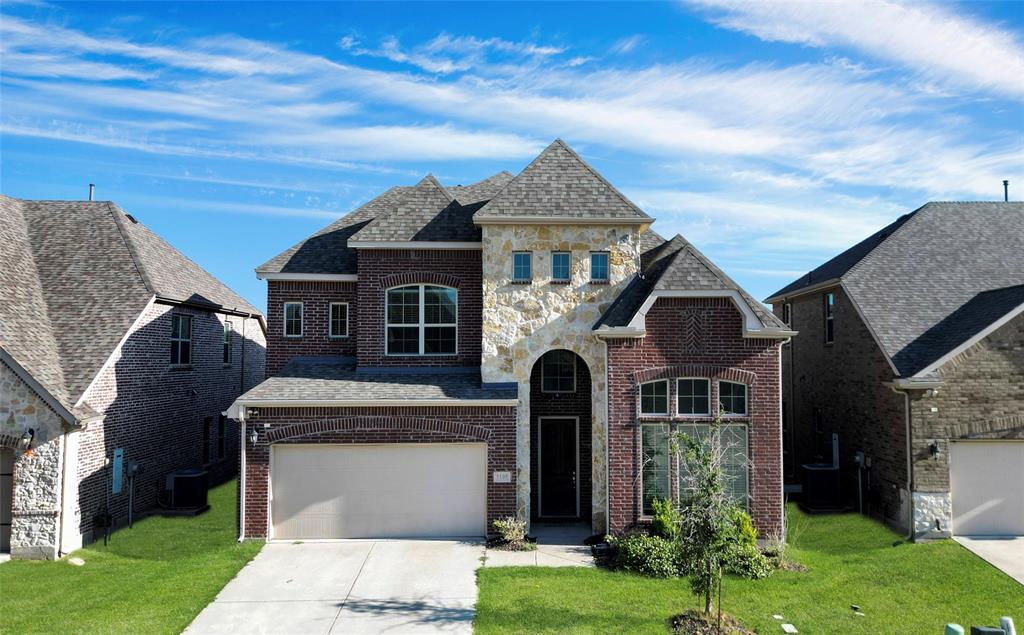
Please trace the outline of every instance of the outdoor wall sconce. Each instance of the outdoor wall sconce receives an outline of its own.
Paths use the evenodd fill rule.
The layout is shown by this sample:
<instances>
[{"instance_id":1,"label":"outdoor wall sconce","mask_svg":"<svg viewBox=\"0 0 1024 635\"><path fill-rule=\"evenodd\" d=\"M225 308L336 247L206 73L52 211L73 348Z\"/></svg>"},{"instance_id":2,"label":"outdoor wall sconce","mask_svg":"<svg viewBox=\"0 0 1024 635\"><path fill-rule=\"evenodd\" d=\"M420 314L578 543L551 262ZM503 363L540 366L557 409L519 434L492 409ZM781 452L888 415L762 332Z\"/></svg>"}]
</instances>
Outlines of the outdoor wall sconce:
<instances>
[{"instance_id":1,"label":"outdoor wall sconce","mask_svg":"<svg viewBox=\"0 0 1024 635\"><path fill-rule=\"evenodd\" d=\"M259 437L257 429L252 429L248 436L249 440L252 445L256 445L258 441Z\"/></svg>"},{"instance_id":2,"label":"outdoor wall sconce","mask_svg":"<svg viewBox=\"0 0 1024 635\"><path fill-rule=\"evenodd\" d=\"M256 417L260 415L259 409L255 408L250 408L246 410L246 416L250 418Z\"/></svg>"},{"instance_id":3,"label":"outdoor wall sconce","mask_svg":"<svg viewBox=\"0 0 1024 635\"><path fill-rule=\"evenodd\" d=\"M35 433L34 428L28 428L20 439L20 444L26 456L32 456L32 442L33 442Z\"/></svg>"},{"instance_id":4,"label":"outdoor wall sconce","mask_svg":"<svg viewBox=\"0 0 1024 635\"><path fill-rule=\"evenodd\" d=\"M939 446L937 442L933 441L933 442L929 444L928 448L930 457L937 460L940 453Z\"/></svg>"}]
</instances>

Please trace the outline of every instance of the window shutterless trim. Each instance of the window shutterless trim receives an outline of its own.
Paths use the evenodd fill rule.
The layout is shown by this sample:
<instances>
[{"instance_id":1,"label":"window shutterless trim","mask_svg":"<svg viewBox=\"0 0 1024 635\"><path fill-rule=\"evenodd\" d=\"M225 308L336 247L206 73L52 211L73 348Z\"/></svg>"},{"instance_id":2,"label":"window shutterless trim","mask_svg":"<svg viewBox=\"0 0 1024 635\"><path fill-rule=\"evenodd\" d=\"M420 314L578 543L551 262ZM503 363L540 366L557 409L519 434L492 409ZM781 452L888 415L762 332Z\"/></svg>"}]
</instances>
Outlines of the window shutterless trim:
<instances>
[{"instance_id":1,"label":"window shutterless trim","mask_svg":"<svg viewBox=\"0 0 1024 635\"><path fill-rule=\"evenodd\" d=\"M303 302L299 301L283 302L283 318L282 322L283 326L282 331L283 336L287 338L299 338L303 337L304 325L304 311ZM288 307L295 305L299 306L299 334L288 334Z\"/></svg>"},{"instance_id":2,"label":"window shutterless trim","mask_svg":"<svg viewBox=\"0 0 1024 635\"><path fill-rule=\"evenodd\" d=\"M190 314L171 312L171 332L169 337L169 341L172 345L172 350L176 345L178 354L178 361L174 362L172 357L169 364L173 368L191 368L191 364L193 335L193 316ZM188 333L187 337L174 337L174 323L177 319L180 325L181 320L187 320L188 328ZM181 351L181 343L188 342L188 360L182 360Z\"/></svg>"},{"instance_id":3,"label":"window shutterless trim","mask_svg":"<svg viewBox=\"0 0 1024 635\"><path fill-rule=\"evenodd\" d=\"M385 355L392 357L450 357L459 355L459 330L458 326L459 300L458 289L449 286L436 284L404 284L385 289L384 328L385 326L384 339ZM425 292L427 287L445 289L455 292L455 318L453 323L426 324L425 319ZM388 296L391 291L418 288L418 322L413 324L391 324L388 319L390 305ZM388 344L388 328L418 328L418 353L390 352ZM455 348L453 352L425 353L425 329L436 328L455 328L454 340Z\"/></svg>"},{"instance_id":4,"label":"window shutterless trim","mask_svg":"<svg viewBox=\"0 0 1024 635\"><path fill-rule=\"evenodd\" d=\"M639 425L639 439L641 463L638 476L640 494L637 506L640 518L651 518L654 514L647 512L645 501L646 494L645 489L644 468L645 464L643 460L644 452L644 428L659 428L659 433L664 435L665 445L663 449L667 460L664 478L665 490L665 499L674 500L672 481L673 464L671 448L671 440L673 433L673 427L667 422L644 422Z\"/></svg>"},{"instance_id":5,"label":"window shutterless trim","mask_svg":"<svg viewBox=\"0 0 1024 635\"><path fill-rule=\"evenodd\" d=\"M565 349L555 349L542 355L540 359L541 367L541 392L548 394L560 394L575 393L577 385L577 363L576 354ZM569 390L549 390L545 388L545 368L544 359L550 354L558 351L563 351L572 355L572 369L573 373L572 382L572 388Z\"/></svg>"},{"instance_id":6,"label":"window shutterless trim","mask_svg":"<svg viewBox=\"0 0 1024 635\"><path fill-rule=\"evenodd\" d=\"M331 339L343 339L349 337L349 302L329 302L328 325L328 337ZM344 321L345 325L345 332L342 334L337 334L333 332L334 324L334 319L333 312L336 306L345 306L345 317Z\"/></svg>"},{"instance_id":7,"label":"window shutterless trim","mask_svg":"<svg viewBox=\"0 0 1024 635\"><path fill-rule=\"evenodd\" d=\"M656 417L658 416L665 417L670 415L669 406L671 399L669 380L666 378L645 382L638 385L637 392L638 397L637 408L639 417ZM661 412L643 412L643 386L665 384L665 410ZM654 399L658 399L655 395Z\"/></svg>"},{"instance_id":8,"label":"window shutterless trim","mask_svg":"<svg viewBox=\"0 0 1024 635\"><path fill-rule=\"evenodd\" d=\"M532 252L528 251L514 251L512 254L512 268L511 281L515 283L531 282L533 277L532 266ZM527 259L528 277L520 277L516 275L516 257L525 255Z\"/></svg>"},{"instance_id":9,"label":"window shutterless trim","mask_svg":"<svg viewBox=\"0 0 1024 635\"><path fill-rule=\"evenodd\" d=\"M719 407L721 407L723 403L722 398L722 391L721 389L723 384L731 384L741 386L743 387L743 397L744 411L741 413L735 413L731 412L724 415L725 418L742 417L748 417L750 410L749 402L750 398L750 390L749 385L742 382L739 382L727 380L718 380L718 397Z\"/></svg>"},{"instance_id":10,"label":"window shutterless trim","mask_svg":"<svg viewBox=\"0 0 1024 635\"><path fill-rule=\"evenodd\" d=\"M567 282L571 281L572 273L572 256L570 251L552 251L550 255L551 257L550 270L551 280L554 282ZM565 277L557 277L555 274L555 257L565 255L568 260L567 271Z\"/></svg>"},{"instance_id":11,"label":"window shutterless trim","mask_svg":"<svg viewBox=\"0 0 1024 635\"><path fill-rule=\"evenodd\" d=\"M829 291L823 294L823 328L824 344L830 344L834 343L834 333L835 329L834 322L834 292Z\"/></svg>"},{"instance_id":12,"label":"window shutterless trim","mask_svg":"<svg viewBox=\"0 0 1024 635\"><path fill-rule=\"evenodd\" d=\"M675 378L676 392L676 403L675 414L681 417L690 417L694 418L707 417L711 416L712 398L711 379L706 377L680 377ZM702 381L706 383L707 389L707 403L708 405L707 412L693 413L684 413L680 411L679 404L681 393L679 387L679 383L684 380L693 381ZM686 395L689 397L697 397L700 395Z\"/></svg>"},{"instance_id":13,"label":"window shutterless trim","mask_svg":"<svg viewBox=\"0 0 1024 635\"><path fill-rule=\"evenodd\" d=\"M606 251L592 251L590 254L590 278L592 282L608 282L610 279L610 252ZM605 277L596 277L594 274L594 256L603 256L605 260L604 269L605 267Z\"/></svg>"},{"instance_id":14,"label":"window shutterless trim","mask_svg":"<svg viewBox=\"0 0 1024 635\"><path fill-rule=\"evenodd\" d=\"M233 324L229 319L224 321L223 354L223 366L231 366L233 359Z\"/></svg>"}]
</instances>

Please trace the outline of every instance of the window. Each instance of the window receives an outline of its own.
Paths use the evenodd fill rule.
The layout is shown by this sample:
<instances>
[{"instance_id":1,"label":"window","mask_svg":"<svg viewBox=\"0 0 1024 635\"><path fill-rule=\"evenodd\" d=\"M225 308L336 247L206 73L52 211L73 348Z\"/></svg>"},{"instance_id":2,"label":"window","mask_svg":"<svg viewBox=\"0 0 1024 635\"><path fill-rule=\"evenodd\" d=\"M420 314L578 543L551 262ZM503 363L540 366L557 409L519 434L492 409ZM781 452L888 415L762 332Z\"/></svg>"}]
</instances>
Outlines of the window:
<instances>
[{"instance_id":1,"label":"window","mask_svg":"<svg viewBox=\"0 0 1024 635\"><path fill-rule=\"evenodd\" d=\"M303 304L300 302L286 302L284 305L284 337L302 337L303 331Z\"/></svg>"},{"instance_id":2,"label":"window","mask_svg":"<svg viewBox=\"0 0 1024 635\"><path fill-rule=\"evenodd\" d=\"M218 460L224 460L226 453L226 428L227 418L223 414L219 416L217 428L217 456Z\"/></svg>"},{"instance_id":3,"label":"window","mask_svg":"<svg viewBox=\"0 0 1024 635\"><path fill-rule=\"evenodd\" d=\"M348 336L348 303L330 303L329 330L329 337L334 338L343 338Z\"/></svg>"},{"instance_id":4,"label":"window","mask_svg":"<svg viewBox=\"0 0 1024 635\"><path fill-rule=\"evenodd\" d=\"M747 386L741 383L722 381L719 384L719 399L721 407L727 415L747 415Z\"/></svg>"},{"instance_id":5,"label":"window","mask_svg":"<svg viewBox=\"0 0 1024 635\"><path fill-rule=\"evenodd\" d=\"M681 415L710 415L710 381L706 379L678 379L677 384L677 412Z\"/></svg>"},{"instance_id":6,"label":"window","mask_svg":"<svg viewBox=\"0 0 1024 635\"><path fill-rule=\"evenodd\" d=\"M513 267L512 280L518 282L523 282L532 280L532 254L529 252L513 252Z\"/></svg>"},{"instance_id":7,"label":"window","mask_svg":"<svg viewBox=\"0 0 1024 635\"><path fill-rule=\"evenodd\" d=\"M792 310L792 306L791 303L784 303L782 306L782 321L788 326L792 327L792 318L791 314Z\"/></svg>"},{"instance_id":8,"label":"window","mask_svg":"<svg viewBox=\"0 0 1024 635\"><path fill-rule=\"evenodd\" d=\"M223 365L229 365L232 363L232 338L233 326L231 322L225 321L224 325L223 340Z\"/></svg>"},{"instance_id":9,"label":"window","mask_svg":"<svg viewBox=\"0 0 1024 635\"><path fill-rule=\"evenodd\" d=\"M641 471L643 508L643 514L653 514L653 501L657 499L668 499L671 495L669 486L670 472L670 427L666 424L645 424L640 426L641 434L641 455L642 467Z\"/></svg>"},{"instance_id":10,"label":"window","mask_svg":"<svg viewBox=\"0 0 1024 635\"><path fill-rule=\"evenodd\" d=\"M724 463L725 489L734 503L746 507L748 503L749 488L748 475L749 469L747 427L742 424L721 425L719 442L721 443L725 453ZM705 424L687 425L679 425L679 431L706 444L711 442L709 425ZM697 487L685 466L685 462L680 461L679 484L680 498L685 500Z\"/></svg>"},{"instance_id":11,"label":"window","mask_svg":"<svg viewBox=\"0 0 1024 635\"><path fill-rule=\"evenodd\" d=\"M170 361L171 365L189 365L191 362L191 349L192 317L187 315L172 314L171 319L171 329L170 344L171 348Z\"/></svg>"},{"instance_id":12,"label":"window","mask_svg":"<svg viewBox=\"0 0 1024 635\"><path fill-rule=\"evenodd\" d=\"M640 413L643 415L668 415L668 380L657 381L641 384L640 389Z\"/></svg>"},{"instance_id":13,"label":"window","mask_svg":"<svg viewBox=\"0 0 1024 635\"><path fill-rule=\"evenodd\" d=\"M542 392L548 393L567 392L575 392L576 355L570 351L561 350L547 352L542 359Z\"/></svg>"},{"instance_id":14,"label":"window","mask_svg":"<svg viewBox=\"0 0 1024 635\"><path fill-rule=\"evenodd\" d=\"M824 295L823 307L824 319L824 340L827 345L834 342L834 294L830 292Z\"/></svg>"},{"instance_id":15,"label":"window","mask_svg":"<svg viewBox=\"0 0 1024 635\"><path fill-rule=\"evenodd\" d=\"M558 282L568 282L570 279L571 263L571 254L568 252L552 252L551 256L552 268L552 280Z\"/></svg>"},{"instance_id":16,"label":"window","mask_svg":"<svg viewBox=\"0 0 1024 635\"><path fill-rule=\"evenodd\" d=\"M591 255L591 280L598 282L607 282L609 279L609 254L606 252L593 252Z\"/></svg>"},{"instance_id":17,"label":"window","mask_svg":"<svg viewBox=\"0 0 1024 635\"><path fill-rule=\"evenodd\" d=\"M210 463L211 455L212 417L207 417L203 419L202 428L202 463L205 465Z\"/></svg>"},{"instance_id":18,"label":"window","mask_svg":"<svg viewBox=\"0 0 1024 635\"><path fill-rule=\"evenodd\" d=\"M455 354L457 349L457 291L451 288L427 285L413 285L388 290L386 294L386 353L392 355L436 355Z\"/></svg>"}]
</instances>

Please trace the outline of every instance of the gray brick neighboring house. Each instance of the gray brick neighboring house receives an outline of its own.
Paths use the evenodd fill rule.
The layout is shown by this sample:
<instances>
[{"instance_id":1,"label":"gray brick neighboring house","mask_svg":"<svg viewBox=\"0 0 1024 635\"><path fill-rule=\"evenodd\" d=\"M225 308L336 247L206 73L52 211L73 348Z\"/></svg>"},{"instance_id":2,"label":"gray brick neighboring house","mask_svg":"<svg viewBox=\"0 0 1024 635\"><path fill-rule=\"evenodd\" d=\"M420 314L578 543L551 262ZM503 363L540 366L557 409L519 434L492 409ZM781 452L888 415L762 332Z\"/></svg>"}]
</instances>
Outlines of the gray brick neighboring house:
<instances>
[{"instance_id":1,"label":"gray brick neighboring house","mask_svg":"<svg viewBox=\"0 0 1024 635\"><path fill-rule=\"evenodd\" d=\"M911 212L775 293L767 302L802 335L783 348L784 441L787 479L798 481L803 463L831 461L832 433L839 435L839 468L845 501L887 521L922 538L956 535L1024 535L1024 203L933 202Z\"/></svg>"},{"instance_id":2,"label":"gray brick neighboring house","mask_svg":"<svg viewBox=\"0 0 1024 635\"><path fill-rule=\"evenodd\" d=\"M95 517L108 509L117 525L127 520L128 482L112 483L114 470L106 464L117 449L123 451L124 463L137 460L144 470L133 483L136 514L156 507L165 474L181 468L206 466L212 480L229 478L237 472L238 428L222 414L234 398L263 379L265 350L264 321L259 311L111 202L20 200L0 195L0 547L16 558L55 558L93 539Z\"/></svg>"}]
</instances>

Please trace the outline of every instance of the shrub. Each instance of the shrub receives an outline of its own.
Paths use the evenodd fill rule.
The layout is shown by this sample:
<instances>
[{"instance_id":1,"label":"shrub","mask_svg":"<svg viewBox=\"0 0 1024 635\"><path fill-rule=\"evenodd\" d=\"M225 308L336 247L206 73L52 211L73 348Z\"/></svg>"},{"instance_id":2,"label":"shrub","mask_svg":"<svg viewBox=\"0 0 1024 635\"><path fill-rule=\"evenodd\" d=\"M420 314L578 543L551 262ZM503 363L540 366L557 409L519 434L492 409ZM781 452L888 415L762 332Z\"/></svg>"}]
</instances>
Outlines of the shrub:
<instances>
[{"instance_id":1,"label":"shrub","mask_svg":"<svg viewBox=\"0 0 1024 635\"><path fill-rule=\"evenodd\" d=\"M732 508L729 514L735 529L735 535L733 539L736 543L747 546L756 548L758 535L751 518L747 512L738 506Z\"/></svg>"},{"instance_id":2,"label":"shrub","mask_svg":"<svg viewBox=\"0 0 1024 635\"><path fill-rule=\"evenodd\" d=\"M492 526L499 537L503 542L514 543L519 543L524 541L526 536L526 522L517 519L514 517L511 516L493 520Z\"/></svg>"},{"instance_id":3,"label":"shrub","mask_svg":"<svg viewBox=\"0 0 1024 635\"><path fill-rule=\"evenodd\" d=\"M651 526L651 534L657 536L671 540L676 540L679 536L682 517L679 511L670 499L657 499L651 502L654 510L654 515Z\"/></svg>"},{"instance_id":4,"label":"shrub","mask_svg":"<svg viewBox=\"0 0 1024 635\"><path fill-rule=\"evenodd\" d=\"M637 534L615 539L614 544L617 550L616 555L616 564L617 568L646 576L666 578L679 576L681 564L679 548L676 542L657 536L652 536Z\"/></svg>"},{"instance_id":5,"label":"shrub","mask_svg":"<svg viewBox=\"0 0 1024 635\"><path fill-rule=\"evenodd\" d=\"M776 564L757 547L757 532L748 513L740 507L734 507L729 514L732 527L728 548L723 563L723 568L728 572L749 579L761 579L769 576L777 568Z\"/></svg>"}]
</instances>

